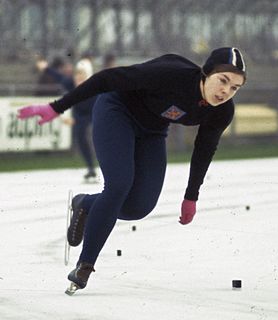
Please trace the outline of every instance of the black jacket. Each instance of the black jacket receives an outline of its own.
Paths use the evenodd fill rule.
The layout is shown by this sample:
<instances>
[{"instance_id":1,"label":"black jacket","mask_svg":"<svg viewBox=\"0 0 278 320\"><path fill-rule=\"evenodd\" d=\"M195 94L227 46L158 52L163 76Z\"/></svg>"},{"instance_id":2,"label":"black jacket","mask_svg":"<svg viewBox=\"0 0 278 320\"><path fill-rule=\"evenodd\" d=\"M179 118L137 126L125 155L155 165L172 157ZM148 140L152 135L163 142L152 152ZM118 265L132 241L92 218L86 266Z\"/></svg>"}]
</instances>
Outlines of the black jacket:
<instances>
[{"instance_id":1,"label":"black jacket","mask_svg":"<svg viewBox=\"0 0 278 320\"><path fill-rule=\"evenodd\" d=\"M125 103L130 112L144 128L156 130L163 130L171 123L178 123L188 126L199 125L199 128L191 161L190 175L185 197L190 200L197 200L199 190L223 132L231 122L234 114L234 102L230 100L219 106L215 107L209 105L203 100L200 90L201 68L186 58L173 54L168 54L143 63L134 65L103 70L95 74L82 84L59 100L51 104L56 112L60 113L81 101L98 94L111 91L117 91Z\"/></svg>"}]
</instances>

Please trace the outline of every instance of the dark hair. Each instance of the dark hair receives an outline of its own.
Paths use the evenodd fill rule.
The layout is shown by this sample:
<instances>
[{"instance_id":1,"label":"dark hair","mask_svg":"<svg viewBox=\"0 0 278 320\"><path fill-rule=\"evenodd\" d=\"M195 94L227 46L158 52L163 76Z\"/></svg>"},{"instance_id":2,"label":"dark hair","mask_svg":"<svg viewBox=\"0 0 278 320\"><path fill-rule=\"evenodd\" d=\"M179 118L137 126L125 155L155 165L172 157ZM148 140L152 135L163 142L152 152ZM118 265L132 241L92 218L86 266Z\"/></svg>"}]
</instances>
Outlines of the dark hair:
<instances>
[{"instance_id":1,"label":"dark hair","mask_svg":"<svg viewBox=\"0 0 278 320\"><path fill-rule=\"evenodd\" d=\"M231 64L221 64L214 66L210 73L207 76L202 70L202 80L204 81L206 77L207 77L213 74L217 73L226 72L230 72L241 75L243 76L244 80L243 84L245 83L247 79L247 75L246 72L239 69L233 65Z\"/></svg>"}]
</instances>

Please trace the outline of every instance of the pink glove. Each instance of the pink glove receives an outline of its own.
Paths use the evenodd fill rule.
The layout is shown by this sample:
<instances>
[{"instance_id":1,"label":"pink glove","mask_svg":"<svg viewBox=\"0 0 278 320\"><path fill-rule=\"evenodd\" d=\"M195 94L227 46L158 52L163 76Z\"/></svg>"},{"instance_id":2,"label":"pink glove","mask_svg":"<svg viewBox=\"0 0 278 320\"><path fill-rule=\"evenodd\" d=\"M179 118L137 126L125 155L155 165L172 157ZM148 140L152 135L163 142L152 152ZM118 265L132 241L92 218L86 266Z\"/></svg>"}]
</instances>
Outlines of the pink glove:
<instances>
[{"instance_id":1,"label":"pink glove","mask_svg":"<svg viewBox=\"0 0 278 320\"><path fill-rule=\"evenodd\" d=\"M180 223L184 225L190 223L193 219L194 216L196 212L196 201L192 201L190 200L184 199L182 203L181 210L181 214L179 222Z\"/></svg>"},{"instance_id":2,"label":"pink glove","mask_svg":"<svg viewBox=\"0 0 278 320\"><path fill-rule=\"evenodd\" d=\"M38 120L38 124L41 125L47 122L51 121L55 118L59 116L59 114L54 111L52 107L48 104L44 105L34 105L28 106L18 110L18 118L21 119L26 119L35 116L40 116L41 118L39 122Z\"/></svg>"}]
</instances>

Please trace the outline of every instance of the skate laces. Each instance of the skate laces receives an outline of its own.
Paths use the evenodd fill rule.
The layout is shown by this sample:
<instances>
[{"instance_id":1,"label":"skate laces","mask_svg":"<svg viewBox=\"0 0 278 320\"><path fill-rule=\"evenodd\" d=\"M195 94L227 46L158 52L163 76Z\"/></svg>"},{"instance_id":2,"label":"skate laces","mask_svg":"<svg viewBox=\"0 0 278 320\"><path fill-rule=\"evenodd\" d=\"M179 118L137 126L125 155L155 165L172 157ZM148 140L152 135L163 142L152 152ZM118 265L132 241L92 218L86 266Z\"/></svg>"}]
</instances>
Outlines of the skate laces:
<instances>
[{"instance_id":1,"label":"skate laces","mask_svg":"<svg viewBox=\"0 0 278 320\"><path fill-rule=\"evenodd\" d=\"M75 240L75 238L80 236L82 231L83 230L78 230L78 225L79 227L80 220L85 213L83 208L79 208L76 214L76 216L74 220L74 222L72 226L72 239Z\"/></svg>"}]
</instances>

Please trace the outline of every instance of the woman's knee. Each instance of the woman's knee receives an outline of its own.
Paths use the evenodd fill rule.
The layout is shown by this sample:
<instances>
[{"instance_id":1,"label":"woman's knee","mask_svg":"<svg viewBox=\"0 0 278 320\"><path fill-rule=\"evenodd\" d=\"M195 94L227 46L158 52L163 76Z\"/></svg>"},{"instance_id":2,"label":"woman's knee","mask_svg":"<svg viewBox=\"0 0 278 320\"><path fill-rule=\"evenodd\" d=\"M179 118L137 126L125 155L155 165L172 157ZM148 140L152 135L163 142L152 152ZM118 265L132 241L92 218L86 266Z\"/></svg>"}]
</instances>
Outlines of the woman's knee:
<instances>
[{"instance_id":1,"label":"woman's knee","mask_svg":"<svg viewBox=\"0 0 278 320\"><path fill-rule=\"evenodd\" d=\"M148 215L150 213L151 213L154 208L156 204L157 203L149 203L151 202L147 203L127 204L125 203L123 206L120 214L119 219L128 220L138 220L142 219Z\"/></svg>"},{"instance_id":2,"label":"woman's knee","mask_svg":"<svg viewBox=\"0 0 278 320\"><path fill-rule=\"evenodd\" d=\"M129 181L129 179L121 179L113 181L106 182L108 181L105 181L104 186L103 193L108 194L112 197L114 198L118 198L125 199L130 190L130 189L132 185L132 181Z\"/></svg>"}]
</instances>

